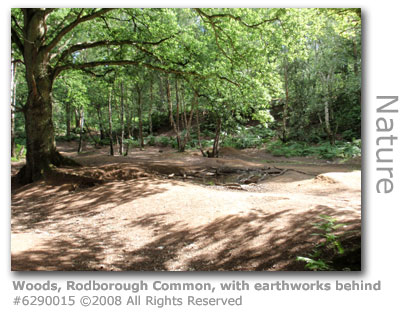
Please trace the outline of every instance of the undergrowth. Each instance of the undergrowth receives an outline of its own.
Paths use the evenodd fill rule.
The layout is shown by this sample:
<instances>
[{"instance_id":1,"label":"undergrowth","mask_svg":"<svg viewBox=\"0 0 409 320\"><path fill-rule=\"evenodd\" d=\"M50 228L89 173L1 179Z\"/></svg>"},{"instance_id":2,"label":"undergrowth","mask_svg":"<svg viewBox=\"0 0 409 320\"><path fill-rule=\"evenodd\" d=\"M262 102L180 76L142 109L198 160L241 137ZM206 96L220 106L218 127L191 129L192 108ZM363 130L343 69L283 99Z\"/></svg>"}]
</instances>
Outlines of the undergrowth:
<instances>
[{"instance_id":1,"label":"undergrowth","mask_svg":"<svg viewBox=\"0 0 409 320\"><path fill-rule=\"evenodd\" d=\"M222 146L228 147L232 147L237 149L254 148L258 148L271 141L276 135L276 131L265 127L261 125L257 125L252 127L238 126L233 134L225 136L222 141Z\"/></svg>"},{"instance_id":2,"label":"undergrowth","mask_svg":"<svg viewBox=\"0 0 409 320\"><path fill-rule=\"evenodd\" d=\"M337 229L347 226L346 224L338 223L337 222L336 218L324 214L320 216L320 222L311 224L320 232L313 233L310 235L319 236L321 240L312 250L307 256L298 256L295 260L305 262L305 269L315 271L330 271L334 270L333 260L343 256L345 254L345 250L340 241L339 237L341 236L336 234ZM344 267L343 270L351 270L347 267Z\"/></svg>"},{"instance_id":3,"label":"undergrowth","mask_svg":"<svg viewBox=\"0 0 409 320\"><path fill-rule=\"evenodd\" d=\"M303 156L312 156L324 159L333 159L335 158L348 159L361 156L361 140L355 140L351 142L345 141L336 141L334 146L327 142L323 142L315 145L311 145L304 142L290 142L284 143L280 141L275 141L268 144L267 148L273 155L278 156L292 157Z\"/></svg>"},{"instance_id":4,"label":"undergrowth","mask_svg":"<svg viewBox=\"0 0 409 320\"><path fill-rule=\"evenodd\" d=\"M269 152L275 156L294 157L303 157L310 156L328 160L336 158L343 159L348 159L361 156L361 139L355 139L351 141L337 141L332 145L326 141L314 144L301 141L291 141L285 143L279 140L275 140L277 135L277 131L258 125L249 127L241 125L237 125L234 129L230 128L227 132L222 132L220 142L220 147L231 147L236 149L257 148L266 147ZM149 135L144 137L144 144L148 146L171 147L177 149L177 137L160 135L161 136ZM212 146L214 139L214 133L207 128L202 131L201 138L201 143L203 148L207 148ZM196 132L191 132L190 137L185 147L187 149L196 149L200 146ZM62 136L55 137L57 141L74 141L79 139L75 134L68 137ZM139 140L130 138L123 142L130 145L132 147L139 147ZM105 138L101 142L97 136L96 141L101 145L109 145L109 139ZM182 138L186 132L181 132ZM84 139L89 140L87 135Z\"/></svg>"}]
</instances>

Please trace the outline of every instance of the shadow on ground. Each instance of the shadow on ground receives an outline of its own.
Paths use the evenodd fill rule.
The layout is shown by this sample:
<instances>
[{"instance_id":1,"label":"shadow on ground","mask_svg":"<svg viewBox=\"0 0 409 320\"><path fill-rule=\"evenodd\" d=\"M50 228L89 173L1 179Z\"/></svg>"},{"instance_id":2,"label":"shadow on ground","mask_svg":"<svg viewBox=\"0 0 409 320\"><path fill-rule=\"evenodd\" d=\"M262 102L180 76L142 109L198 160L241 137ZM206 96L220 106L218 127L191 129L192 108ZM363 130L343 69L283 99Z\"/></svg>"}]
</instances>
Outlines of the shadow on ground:
<instances>
[{"instance_id":1,"label":"shadow on ground","mask_svg":"<svg viewBox=\"0 0 409 320\"><path fill-rule=\"evenodd\" d=\"M12 227L18 227L14 230L23 231L30 230L45 224L61 222L65 219L70 219L74 216L84 218L99 214L103 210L125 204L139 198L148 196L167 191L168 189L160 186L161 182L150 179L148 180L143 178L130 180L102 181L85 179L85 181L92 181L84 184L84 178L82 178L78 181L70 177L69 179L49 181L41 181L24 186L12 191L11 197L12 205ZM169 184L175 184L175 182L170 181Z\"/></svg>"},{"instance_id":2,"label":"shadow on ground","mask_svg":"<svg viewBox=\"0 0 409 320\"><path fill-rule=\"evenodd\" d=\"M158 271L261 271L304 270L304 263L295 261L298 255L306 256L321 238L314 235L312 224L320 219L319 215L324 214L336 217L340 222L349 223L342 238L349 255L333 262L336 269L341 271L346 266L353 270L360 270L360 209L347 199L347 191L360 192L340 185L336 188L330 188L331 184L317 184L317 188L309 188L309 193L317 197L306 204L307 210L300 210L297 202L291 202L285 207L274 209L274 201L263 203L249 211L220 215L204 223L187 221L186 217L178 216L179 212L168 212L165 205L146 214L137 207L141 199L149 207L150 196L166 192L180 182L172 180L159 180L148 169L165 174L170 174L181 168L201 166L219 167L238 163L244 166L253 161L260 167L276 163L274 158L260 164L257 153L250 158L235 159L210 159L192 155L183 155L172 150L151 148L147 151L131 150L129 157L106 157L106 150L81 154L75 158L85 166L81 168L65 168L63 173L48 181L41 181L25 186L12 188L12 242L14 234L35 242L13 251L11 259L12 270L51 270ZM299 181L299 193L305 196L302 186L304 180L311 179L311 175L334 171L343 172L352 170L349 166L320 164L282 164L286 168L292 169L286 174L265 182L270 184L272 193L276 192L275 185ZM104 214L128 203L126 210L129 214ZM320 196L332 199L332 205L310 205L322 202ZM336 202L328 195L346 193ZM137 237L139 230L144 230L146 237L142 240ZM181 206L185 201L182 188ZM161 201L168 201L166 197L158 197ZM66 153L74 149L67 148Z\"/></svg>"},{"instance_id":3,"label":"shadow on ground","mask_svg":"<svg viewBox=\"0 0 409 320\"><path fill-rule=\"evenodd\" d=\"M245 215L239 216L232 215L219 218L208 224L198 227L190 227L183 222L164 223L166 212L142 216L128 224L129 228L138 227L151 228L157 236L150 242L135 250L128 251L122 242L115 241L113 233L106 233L94 238L75 236L69 241L58 239L46 241L35 250L25 251L12 255L12 270L101 270L124 271L165 271L169 270L192 271L226 271L230 270L255 271L304 270L304 263L295 261L296 255L304 255L311 250L320 238L311 235L314 231L311 224L318 221L320 213L332 216L347 215L347 211L342 212L326 206L317 205L314 209L296 213L297 217L292 223L287 209L270 214L256 209ZM360 247L360 219L346 219L348 226L344 239L349 246ZM107 247L118 252L117 258L109 265L104 264L104 251ZM273 220L289 218L289 223L284 229L278 226L272 227ZM353 256L353 270L360 270L360 249ZM337 266L342 270L342 264Z\"/></svg>"}]
</instances>

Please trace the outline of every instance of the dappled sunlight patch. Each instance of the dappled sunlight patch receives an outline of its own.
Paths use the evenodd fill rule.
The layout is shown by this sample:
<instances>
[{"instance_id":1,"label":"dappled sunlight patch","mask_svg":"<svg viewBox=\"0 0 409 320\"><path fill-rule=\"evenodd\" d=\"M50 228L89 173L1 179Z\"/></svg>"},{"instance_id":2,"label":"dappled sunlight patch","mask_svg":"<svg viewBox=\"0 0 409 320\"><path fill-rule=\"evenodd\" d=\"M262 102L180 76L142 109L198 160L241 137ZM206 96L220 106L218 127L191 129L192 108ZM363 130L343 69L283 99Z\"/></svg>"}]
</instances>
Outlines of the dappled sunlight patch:
<instances>
[{"instance_id":1,"label":"dappled sunlight patch","mask_svg":"<svg viewBox=\"0 0 409 320\"><path fill-rule=\"evenodd\" d=\"M311 234L311 224L319 220L319 215L324 213L338 216L339 211L326 206L317 206L308 211L285 211L267 212L256 209L244 215L220 217L202 225L192 226L182 221L168 221L169 216L166 212L142 215L129 226L127 232L114 228L108 232L106 226L101 229L93 229L91 222L82 221L83 228L68 238L69 230L65 230L65 234L58 237L42 237L41 244L34 249L28 247L19 251L16 242L12 258L14 270L19 269L24 261L35 270L47 269L72 270L109 270L113 271L126 270L178 270L182 271L205 270L283 270L299 266L293 264L295 255L311 248L316 240ZM355 221L349 225L350 230L360 230L360 216L355 214ZM20 240L28 235L19 235ZM153 231L158 231L151 237ZM102 226L96 224L95 228Z\"/></svg>"}]
</instances>

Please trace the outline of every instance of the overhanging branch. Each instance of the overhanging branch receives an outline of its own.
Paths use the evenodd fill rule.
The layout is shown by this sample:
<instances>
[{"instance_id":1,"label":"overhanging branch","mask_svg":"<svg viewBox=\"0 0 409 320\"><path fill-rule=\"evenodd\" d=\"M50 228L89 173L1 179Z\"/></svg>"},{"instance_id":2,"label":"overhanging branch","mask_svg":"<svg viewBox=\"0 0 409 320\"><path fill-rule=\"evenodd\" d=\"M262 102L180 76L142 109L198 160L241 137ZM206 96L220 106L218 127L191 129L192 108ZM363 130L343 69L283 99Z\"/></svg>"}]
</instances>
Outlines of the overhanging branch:
<instances>
[{"instance_id":1,"label":"overhanging branch","mask_svg":"<svg viewBox=\"0 0 409 320\"><path fill-rule=\"evenodd\" d=\"M206 13L202 10L198 8L193 9L200 15L205 17L210 20L218 18L228 18L237 21L241 24L249 28L255 28L263 24L270 22L280 21L280 19L276 17L274 18L262 20L261 22L254 24L249 24L242 20L242 17L238 16L235 16L229 13L215 14L211 15Z\"/></svg>"},{"instance_id":2,"label":"overhanging branch","mask_svg":"<svg viewBox=\"0 0 409 320\"><path fill-rule=\"evenodd\" d=\"M75 20L71 23L62 29L54 38L45 48L45 52L50 52L53 48L57 46L57 45L63 37L81 23L91 20L92 20L102 15L107 12L108 12L114 9L102 9L95 12L82 17L79 15L76 20Z\"/></svg>"},{"instance_id":3,"label":"overhanging branch","mask_svg":"<svg viewBox=\"0 0 409 320\"><path fill-rule=\"evenodd\" d=\"M96 61L84 63L74 64L68 64L54 68L54 75L55 77L59 75L62 71L72 69L80 69L93 68L99 66L110 66L115 65L119 66L128 65L139 65L141 64L141 60L109 60L105 61Z\"/></svg>"},{"instance_id":4,"label":"overhanging branch","mask_svg":"<svg viewBox=\"0 0 409 320\"><path fill-rule=\"evenodd\" d=\"M59 60L62 61L68 55L79 51L93 48L98 47L111 46L132 45L144 52L152 56L155 56L152 52L141 46L144 45L158 45L167 40L172 38L177 34L175 34L168 37L161 39L157 41L145 41L139 42L132 40L114 40L110 41L108 40L104 40L93 42L81 43L74 45L63 51Z\"/></svg>"},{"instance_id":5,"label":"overhanging branch","mask_svg":"<svg viewBox=\"0 0 409 320\"><path fill-rule=\"evenodd\" d=\"M187 71L172 69L150 64L151 63L142 62L144 58L142 57L137 60L116 60L96 61L84 63L74 64L68 64L54 68L54 77L57 77L62 71L67 70L74 69L78 70L97 67L98 66L111 66L115 65L117 66L132 65L141 66L145 67L149 69L159 71L168 74L173 74L185 76L192 76L203 79L215 77L221 80L226 81L240 88L240 84L224 76L219 75L215 74L203 75L193 71Z\"/></svg>"}]
</instances>

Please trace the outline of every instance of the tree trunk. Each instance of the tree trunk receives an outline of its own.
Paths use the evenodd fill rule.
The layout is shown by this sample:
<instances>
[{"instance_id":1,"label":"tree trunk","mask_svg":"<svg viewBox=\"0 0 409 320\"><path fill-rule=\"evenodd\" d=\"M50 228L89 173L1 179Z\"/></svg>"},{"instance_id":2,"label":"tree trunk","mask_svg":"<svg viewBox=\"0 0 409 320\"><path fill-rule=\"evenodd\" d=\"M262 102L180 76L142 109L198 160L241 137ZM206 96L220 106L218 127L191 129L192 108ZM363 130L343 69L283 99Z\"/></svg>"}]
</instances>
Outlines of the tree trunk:
<instances>
[{"instance_id":1,"label":"tree trunk","mask_svg":"<svg viewBox=\"0 0 409 320\"><path fill-rule=\"evenodd\" d=\"M213 147L212 151L208 153L208 157L215 157L217 158L219 154L219 143L221 128L221 122L222 122L220 117L217 117L217 121L216 128L215 136L214 140Z\"/></svg>"},{"instance_id":2,"label":"tree trunk","mask_svg":"<svg viewBox=\"0 0 409 320\"><path fill-rule=\"evenodd\" d=\"M78 110L74 110L75 122L75 132L77 132L80 127L80 122L81 120L79 116Z\"/></svg>"},{"instance_id":3,"label":"tree trunk","mask_svg":"<svg viewBox=\"0 0 409 320\"><path fill-rule=\"evenodd\" d=\"M109 131L110 149L110 155L113 156L114 154L113 140L112 131L112 114L111 97L111 90L109 93L108 109Z\"/></svg>"},{"instance_id":4,"label":"tree trunk","mask_svg":"<svg viewBox=\"0 0 409 320\"><path fill-rule=\"evenodd\" d=\"M32 90L29 95L28 100L24 109L26 140L26 165L20 172L20 177L23 183L29 183L41 179L50 169L51 164L58 166L63 164L63 157L57 152L54 137L54 130L52 120L51 89L51 80L39 90Z\"/></svg>"},{"instance_id":5,"label":"tree trunk","mask_svg":"<svg viewBox=\"0 0 409 320\"><path fill-rule=\"evenodd\" d=\"M159 90L161 106L161 110L165 111L166 109L165 105L166 105L165 99L165 95L163 85L163 79L161 75L159 75Z\"/></svg>"},{"instance_id":6,"label":"tree trunk","mask_svg":"<svg viewBox=\"0 0 409 320\"><path fill-rule=\"evenodd\" d=\"M36 57L34 50L26 50L25 54L26 70L26 75L29 93L24 110L26 138L27 145L25 177L28 183L42 178L45 172L49 170L51 164L58 162L58 153L56 149L52 119L52 105L51 94L53 82L52 76L48 74L47 64L41 64L31 63L32 59ZM42 72L47 72L43 77Z\"/></svg>"},{"instance_id":7,"label":"tree trunk","mask_svg":"<svg viewBox=\"0 0 409 320\"><path fill-rule=\"evenodd\" d=\"M203 149L201 142L200 122L199 115L199 109L197 106L196 111L196 117L197 135L199 148L204 158L205 157L207 156Z\"/></svg>"},{"instance_id":8,"label":"tree trunk","mask_svg":"<svg viewBox=\"0 0 409 320\"><path fill-rule=\"evenodd\" d=\"M55 144L54 129L52 119L52 104L51 95L53 83L55 75L50 65L50 54L41 45L44 40L44 36L47 29L45 24L46 18L46 12L42 9L24 9L24 36L23 53L25 65L28 94L26 103L23 109L25 121L26 143L26 165L19 171L19 178L22 183L29 183L43 178L45 174L51 170L51 165L59 166L64 164L69 165L78 165L75 161L62 157L58 152Z\"/></svg>"},{"instance_id":9,"label":"tree trunk","mask_svg":"<svg viewBox=\"0 0 409 320\"><path fill-rule=\"evenodd\" d=\"M188 126L187 112L186 111L185 98L184 91L185 93L184 86L181 86L181 99L180 97L181 103L181 110L183 122L183 128L186 130ZM189 135L189 131L188 132L187 130L186 135Z\"/></svg>"},{"instance_id":10,"label":"tree trunk","mask_svg":"<svg viewBox=\"0 0 409 320\"><path fill-rule=\"evenodd\" d=\"M142 111L142 89L138 87L138 112L139 130L139 139L140 149L141 151L144 147L143 130Z\"/></svg>"},{"instance_id":11,"label":"tree trunk","mask_svg":"<svg viewBox=\"0 0 409 320\"><path fill-rule=\"evenodd\" d=\"M152 118L153 100L153 80L151 77L150 82L150 98L149 111L148 115L149 125L149 133L152 137L153 133L152 122Z\"/></svg>"},{"instance_id":12,"label":"tree trunk","mask_svg":"<svg viewBox=\"0 0 409 320\"><path fill-rule=\"evenodd\" d=\"M131 121L131 135L132 137L136 137L137 136L135 130L136 132L135 127L135 120L134 120L136 113L136 104L135 102L133 108L132 106Z\"/></svg>"},{"instance_id":13,"label":"tree trunk","mask_svg":"<svg viewBox=\"0 0 409 320\"><path fill-rule=\"evenodd\" d=\"M13 106L11 108L11 157L15 157L15 149L16 151L15 144L15 110Z\"/></svg>"},{"instance_id":14,"label":"tree trunk","mask_svg":"<svg viewBox=\"0 0 409 320\"><path fill-rule=\"evenodd\" d=\"M66 137L68 138L71 134L71 108L69 103L68 102L65 106L66 112Z\"/></svg>"},{"instance_id":15,"label":"tree trunk","mask_svg":"<svg viewBox=\"0 0 409 320\"><path fill-rule=\"evenodd\" d=\"M96 106L98 119L100 134L100 140L102 143L102 141L105 137L104 129L103 125L102 114L101 105L98 105Z\"/></svg>"},{"instance_id":16,"label":"tree trunk","mask_svg":"<svg viewBox=\"0 0 409 320\"><path fill-rule=\"evenodd\" d=\"M79 153L82 152L82 146L83 136L84 118L84 112L82 108L81 109L79 112L80 124L80 136L78 148L77 152Z\"/></svg>"},{"instance_id":17,"label":"tree trunk","mask_svg":"<svg viewBox=\"0 0 409 320\"><path fill-rule=\"evenodd\" d=\"M190 139L190 133L193 116L194 111L197 107L198 100L197 99L198 97L196 92L194 92L192 104L191 109L189 114L189 118L187 118L186 111L185 109L184 112L185 130L186 132L183 138L183 143L184 149L187 143Z\"/></svg>"},{"instance_id":18,"label":"tree trunk","mask_svg":"<svg viewBox=\"0 0 409 320\"><path fill-rule=\"evenodd\" d=\"M128 156L130 145L129 141L126 145L126 147L125 151L124 156Z\"/></svg>"},{"instance_id":19,"label":"tree trunk","mask_svg":"<svg viewBox=\"0 0 409 320\"><path fill-rule=\"evenodd\" d=\"M123 87L123 83L121 80L120 86L121 94L121 98L120 102L121 106L120 118L121 128L121 134L119 150L119 154L122 155L123 155L124 151L123 147L124 135L125 128L124 127L124 96Z\"/></svg>"},{"instance_id":20,"label":"tree trunk","mask_svg":"<svg viewBox=\"0 0 409 320\"><path fill-rule=\"evenodd\" d=\"M176 125L174 121L173 114L173 110L171 92L171 88L168 76L166 74L166 93L168 104L168 115L169 121L173 130L175 130Z\"/></svg>"},{"instance_id":21,"label":"tree trunk","mask_svg":"<svg viewBox=\"0 0 409 320\"><path fill-rule=\"evenodd\" d=\"M175 122L173 115L172 103L171 96L171 90L170 83L168 77L166 77L166 86L168 105L169 119L172 127L176 135L178 147L178 151L183 152L184 150L184 145L182 149L182 147L179 128L179 118L178 116L179 108L178 89L177 80L175 84L176 98L177 111L176 109L177 114L176 123Z\"/></svg>"},{"instance_id":22,"label":"tree trunk","mask_svg":"<svg viewBox=\"0 0 409 320\"><path fill-rule=\"evenodd\" d=\"M178 147L178 151L180 152L184 152L184 147L185 147L182 143L180 133L180 108L179 89L178 80L176 77L175 81L175 85L176 103L176 125L175 130L177 141Z\"/></svg>"},{"instance_id":23,"label":"tree trunk","mask_svg":"<svg viewBox=\"0 0 409 320\"><path fill-rule=\"evenodd\" d=\"M132 117L132 112L130 108L128 103L125 104L126 123L126 128L125 135L126 139L131 139L132 137L131 125Z\"/></svg>"},{"instance_id":24,"label":"tree trunk","mask_svg":"<svg viewBox=\"0 0 409 320\"><path fill-rule=\"evenodd\" d=\"M18 154L17 155L17 159L20 159L24 152L24 145L22 145L20 149Z\"/></svg>"},{"instance_id":25,"label":"tree trunk","mask_svg":"<svg viewBox=\"0 0 409 320\"><path fill-rule=\"evenodd\" d=\"M331 91L330 87L331 73L331 69L329 73L326 77L325 75L321 75L325 86L324 97L324 120L325 130L327 134L329 140L332 145L335 145L335 135L332 129L331 121L331 117L332 109L331 111L330 101Z\"/></svg>"},{"instance_id":26,"label":"tree trunk","mask_svg":"<svg viewBox=\"0 0 409 320\"><path fill-rule=\"evenodd\" d=\"M359 56L357 50L357 45L356 41L353 41L353 49L354 65L354 72L355 76L358 76L359 70L358 66L359 62Z\"/></svg>"},{"instance_id":27,"label":"tree trunk","mask_svg":"<svg viewBox=\"0 0 409 320\"><path fill-rule=\"evenodd\" d=\"M324 116L325 122L325 129L326 131L331 144L334 145L335 145L335 136L332 130L331 126L330 117L330 113L328 99L326 99L324 105L324 112L325 118Z\"/></svg>"},{"instance_id":28,"label":"tree trunk","mask_svg":"<svg viewBox=\"0 0 409 320\"><path fill-rule=\"evenodd\" d=\"M97 147L98 143L98 142L94 136L93 136L91 131L86 121L85 120L84 118L84 125L86 129L86 131L88 134L88 135L94 143L95 147Z\"/></svg>"},{"instance_id":29,"label":"tree trunk","mask_svg":"<svg viewBox=\"0 0 409 320\"><path fill-rule=\"evenodd\" d=\"M282 140L283 142L287 142L288 138L287 127L288 109L289 101L288 79L288 68L287 61L285 61L284 66L284 70L285 90L285 96L286 96L284 108L283 112L282 127Z\"/></svg>"},{"instance_id":30,"label":"tree trunk","mask_svg":"<svg viewBox=\"0 0 409 320\"><path fill-rule=\"evenodd\" d=\"M11 157L15 157L15 115L16 95L16 81L17 63L14 61L12 61L11 66Z\"/></svg>"}]
</instances>

